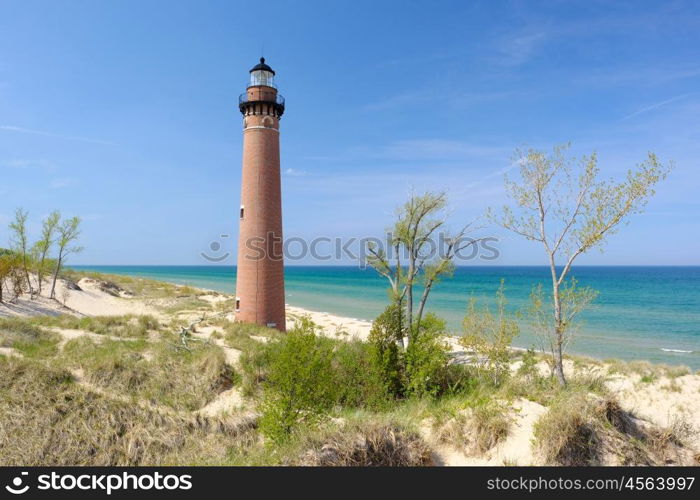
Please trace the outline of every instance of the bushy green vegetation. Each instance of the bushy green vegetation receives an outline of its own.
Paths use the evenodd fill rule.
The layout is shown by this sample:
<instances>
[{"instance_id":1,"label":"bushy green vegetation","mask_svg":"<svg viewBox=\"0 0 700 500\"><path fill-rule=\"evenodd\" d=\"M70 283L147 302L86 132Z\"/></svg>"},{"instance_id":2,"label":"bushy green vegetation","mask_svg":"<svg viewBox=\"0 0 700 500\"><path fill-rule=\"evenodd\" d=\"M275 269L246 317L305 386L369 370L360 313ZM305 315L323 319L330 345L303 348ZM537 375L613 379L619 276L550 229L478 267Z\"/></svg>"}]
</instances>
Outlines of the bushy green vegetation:
<instances>
[{"instance_id":1,"label":"bushy green vegetation","mask_svg":"<svg viewBox=\"0 0 700 500\"><path fill-rule=\"evenodd\" d=\"M285 441L299 424L315 425L335 407L357 407L376 408L385 403L387 396L375 366L372 362L367 344L360 342L344 342L317 335L316 328L310 321L302 319L294 328L285 335L261 344L241 360L248 386L261 385L263 389L261 431L274 442Z\"/></svg>"},{"instance_id":2,"label":"bushy green vegetation","mask_svg":"<svg viewBox=\"0 0 700 500\"><path fill-rule=\"evenodd\" d=\"M429 396L436 397L450 390L454 372L449 367L449 349L444 340L446 329L444 321L431 314L427 314L416 328L407 347L403 348L402 339L407 336L406 330L407 326L402 308L397 304L390 304L375 321L369 336L370 352L372 356L372 362L376 365L388 393L397 398L412 396Z\"/></svg>"},{"instance_id":3,"label":"bushy green vegetation","mask_svg":"<svg viewBox=\"0 0 700 500\"><path fill-rule=\"evenodd\" d=\"M449 366L448 351L442 336L445 327L444 322L429 314L422 320L422 328L405 352L396 347L400 333L392 329L402 321L395 316L402 313L399 307L389 307L376 322L368 342L336 340L319 335L316 326L307 319L301 319L292 330L281 336L277 335L245 352L241 359L245 394L261 394L262 408L261 431L276 443L288 440L298 427L318 426L320 421L349 409L362 409L372 411L386 411L405 398L436 398L466 386L467 372L461 367Z\"/></svg>"}]
</instances>

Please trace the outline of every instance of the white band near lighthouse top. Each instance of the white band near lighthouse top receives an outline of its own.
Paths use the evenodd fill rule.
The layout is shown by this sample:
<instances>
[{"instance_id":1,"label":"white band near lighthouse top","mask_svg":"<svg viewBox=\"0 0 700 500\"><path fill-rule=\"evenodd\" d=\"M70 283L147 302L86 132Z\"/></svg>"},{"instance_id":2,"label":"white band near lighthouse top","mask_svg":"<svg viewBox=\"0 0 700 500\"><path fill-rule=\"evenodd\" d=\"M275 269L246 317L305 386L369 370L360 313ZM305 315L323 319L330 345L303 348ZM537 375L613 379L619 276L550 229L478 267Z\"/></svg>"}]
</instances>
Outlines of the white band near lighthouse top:
<instances>
[{"instance_id":1,"label":"white band near lighthouse top","mask_svg":"<svg viewBox=\"0 0 700 500\"><path fill-rule=\"evenodd\" d=\"M261 126L247 126L249 127L246 127L242 130L244 131L252 129L263 129L272 130L279 133L279 130L271 127Z\"/></svg>"}]
</instances>

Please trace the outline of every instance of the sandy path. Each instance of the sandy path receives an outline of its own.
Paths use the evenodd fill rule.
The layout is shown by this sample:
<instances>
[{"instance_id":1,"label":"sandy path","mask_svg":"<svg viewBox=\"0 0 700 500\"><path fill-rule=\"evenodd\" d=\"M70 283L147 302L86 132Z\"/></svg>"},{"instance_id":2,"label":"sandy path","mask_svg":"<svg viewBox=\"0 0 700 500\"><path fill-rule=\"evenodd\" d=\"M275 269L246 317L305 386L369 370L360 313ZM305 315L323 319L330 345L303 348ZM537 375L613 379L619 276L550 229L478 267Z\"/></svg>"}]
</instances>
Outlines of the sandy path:
<instances>
[{"instance_id":1,"label":"sandy path","mask_svg":"<svg viewBox=\"0 0 700 500\"><path fill-rule=\"evenodd\" d=\"M237 412L245 407L245 401L238 388L234 387L230 389L222 392L212 401L195 412L207 416L215 416L228 413Z\"/></svg>"},{"instance_id":2,"label":"sandy path","mask_svg":"<svg viewBox=\"0 0 700 500\"><path fill-rule=\"evenodd\" d=\"M11 347L0 347L0 355L4 355L9 357L12 356L18 357L22 357L22 354L13 348Z\"/></svg>"}]
</instances>

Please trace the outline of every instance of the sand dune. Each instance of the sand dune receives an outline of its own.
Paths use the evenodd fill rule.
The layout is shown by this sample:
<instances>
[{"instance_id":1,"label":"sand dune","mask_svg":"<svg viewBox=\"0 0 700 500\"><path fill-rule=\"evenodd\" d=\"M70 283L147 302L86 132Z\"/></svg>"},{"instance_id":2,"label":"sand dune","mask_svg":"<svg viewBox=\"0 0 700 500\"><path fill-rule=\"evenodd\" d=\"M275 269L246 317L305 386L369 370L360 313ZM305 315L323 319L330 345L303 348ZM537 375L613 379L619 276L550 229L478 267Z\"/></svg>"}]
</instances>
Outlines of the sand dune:
<instances>
[{"instance_id":1,"label":"sand dune","mask_svg":"<svg viewBox=\"0 0 700 500\"><path fill-rule=\"evenodd\" d=\"M607 386L625 410L653 425L664 427L670 426L680 418L700 430L700 375L694 372L680 375L661 370L653 377L644 377L641 373L626 370L616 373L613 366L602 362L594 362L585 369L607 375ZM32 300L27 297L21 299L15 304L0 304L0 316L22 316L67 314L93 316L139 314L150 314L165 320L169 315L149 300L123 293L107 292L95 279L83 278L77 283L80 289L66 292L67 284L59 281L57 296L65 298L65 304L43 296ZM511 403L514 417L512 428L508 438L482 456L469 458L456 448L436 444L437 461L446 465L492 465L505 463L527 465L533 463L532 441L533 425L540 416L548 411L544 406L524 399L519 399ZM372 326L369 322L287 305L288 328L292 327L296 319L306 315L320 327L325 335L340 339L366 339ZM233 388L223 392L199 412L210 417L222 413L240 411L244 401L238 389ZM197 328L195 335L203 339L208 339L223 348L228 363L235 366L242 352L225 345L223 340L211 336L216 328L204 325ZM95 338L105 337L80 330L53 329L63 338L62 344L73 338L85 335ZM456 359L469 363L469 356L459 344L456 338L447 338ZM214 305L232 298L224 294L203 291L199 298ZM571 374L576 368L576 363L568 361L565 369ZM0 354L16 355L12 348L2 347ZM194 311L188 314L191 319L196 319L198 313ZM695 449L700 449L700 443L696 437L694 443ZM187 318L187 313L180 312L178 317ZM430 439L430 431L424 430L425 437ZM515 362L512 369L517 369L519 362ZM547 371L543 363L539 369Z\"/></svg>"}]
</instances>

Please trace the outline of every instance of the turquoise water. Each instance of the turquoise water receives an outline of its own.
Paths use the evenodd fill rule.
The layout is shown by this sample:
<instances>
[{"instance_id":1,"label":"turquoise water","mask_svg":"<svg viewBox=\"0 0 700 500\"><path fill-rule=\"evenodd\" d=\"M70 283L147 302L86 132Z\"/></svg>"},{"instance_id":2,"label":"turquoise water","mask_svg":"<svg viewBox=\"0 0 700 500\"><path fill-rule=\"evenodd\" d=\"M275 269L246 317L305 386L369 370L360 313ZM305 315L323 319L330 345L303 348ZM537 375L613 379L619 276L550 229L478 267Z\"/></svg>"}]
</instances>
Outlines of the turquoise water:
<instances>
[{"instance_id":1,"label":"turquoise water","mask_svg":"<svg viewBox=\"0 0 700 500\"><path fill-rule=\"evenodd\" d=\"M590 286L601 292L595 304L581 316L583 324L570 352L601 358L641 359L672 364L685 364L694 369L700 369L700 267L591 267L578 267L574 273L581 286ZM386 282L371 269L363 270L353 267L293 266L285 269L287 302L295 306L366 320L372 320L387 304ZM451 328L458 332L470 296L474 296L483 303L493 304L495 293L502 277L505 281L508 306L513 312L527 309L531 287L538 283L549 285L549 270L544 267L459 267L452 278L439 283L430 296L429 309L447 320ZM235 292L235 268L220 266L73 266L77 269L144 277L231 293ZM537 346L536 339L524 321L523 330L515 344L522 347Z\"/></svg>"}]
</instances>

